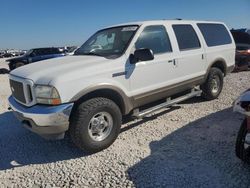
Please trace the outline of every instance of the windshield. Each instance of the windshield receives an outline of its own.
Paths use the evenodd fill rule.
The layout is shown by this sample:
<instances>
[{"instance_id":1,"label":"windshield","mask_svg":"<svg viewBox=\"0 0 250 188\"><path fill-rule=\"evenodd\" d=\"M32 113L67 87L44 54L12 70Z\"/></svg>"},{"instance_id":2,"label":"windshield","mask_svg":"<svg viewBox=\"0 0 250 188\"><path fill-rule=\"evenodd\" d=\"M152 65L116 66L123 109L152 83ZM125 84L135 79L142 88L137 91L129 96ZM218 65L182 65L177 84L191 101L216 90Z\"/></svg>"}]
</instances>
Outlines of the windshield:
<instances>
[{"instance_id":1,"label":"windshield","mask_svg":"<svg viewBox=\"0 0 250 188\"><path fill-rule=\"evenodd\" d=\"M27 51L24 55L29 56L33 51L33 49L31 49Z\"/></svg>"},{"instance_id":2,"label":"windshield","mask_svg":"<svg viewBox=\"0 0 250 188\"><path fill-rule=\"evenodd\" d=\"M132 25L130 26L123 26L105 29L99 31L89 38L75 53L75 55L93 55L102 56L106 57L115 55L118 56L122 55L128 46L131 40L138 28L138 26Z\"/></svg>"}]
</instances>

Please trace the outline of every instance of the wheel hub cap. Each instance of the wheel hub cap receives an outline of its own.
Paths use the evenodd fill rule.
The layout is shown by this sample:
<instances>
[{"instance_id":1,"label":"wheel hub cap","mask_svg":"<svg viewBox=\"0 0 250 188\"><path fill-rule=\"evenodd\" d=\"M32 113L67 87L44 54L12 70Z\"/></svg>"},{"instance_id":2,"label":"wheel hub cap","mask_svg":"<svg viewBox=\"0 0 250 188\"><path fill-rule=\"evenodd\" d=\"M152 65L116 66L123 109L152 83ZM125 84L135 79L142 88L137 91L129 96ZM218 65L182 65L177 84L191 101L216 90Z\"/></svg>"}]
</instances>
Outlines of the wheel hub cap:
<instances>
[{"instance_id":1,"label":"wheel hub cap","mask_svg":"<svg viewBox=\"0 0 250 188\"><path fill-rule=\"evenodd\" d=\"M101 141L105 139L110 135L113 125L113 119L111 115L107 112L102 112L95 114L91 119L88 127L88 131L91 138L95 141Z\"/></svg>"},{"instance_id":2,"label":"wheel hub cap","mask_svg":"<svg viewBox=\"0 0 250 188\"><path fill-rule=\"evenodd\" d=\"M217 93L219 90L219 80L218 79L220 78L214 77L212 80L212 93Z\"/></svg>"}]
</instances>

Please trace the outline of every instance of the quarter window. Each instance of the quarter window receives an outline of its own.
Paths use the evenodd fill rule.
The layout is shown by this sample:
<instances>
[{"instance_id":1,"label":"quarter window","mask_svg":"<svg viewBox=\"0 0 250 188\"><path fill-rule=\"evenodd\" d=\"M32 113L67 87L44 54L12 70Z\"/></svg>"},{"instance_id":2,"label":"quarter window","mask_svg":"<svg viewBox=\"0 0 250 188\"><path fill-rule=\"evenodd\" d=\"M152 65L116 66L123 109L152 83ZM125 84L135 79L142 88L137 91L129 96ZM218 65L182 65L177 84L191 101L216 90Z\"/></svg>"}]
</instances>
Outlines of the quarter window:
<instances>
[{"instance_id":1,"label":"quarter window","mask_svg":"<svg viewBox=\"0 0 250 188\"><path fill-rule=\"evenodd\" d=\"M205 40L208 47L216 46L221 45L229 44L232 43L232 40L229 34L229 33L224 25L220 24L206 23L199 23L197 24Z\"/></svg>"},{"instance_id":2,"label":"quarter window","mask_svg":"<svg viewBox=\"0 0 250 188\"><path fill-rule=\"evenodd\" d=\"M152 50L154 54L156 54L168 52L172 52L171 42L164 26L158 25L154 26L149 26L145 27L140 36L135 44L136 49L147 48Z\"/></svg>"},{"instance_id":3,"label":"quarter window","mask_svg":"<svg viewBox=\"0 0 250 188\"><path fill-rule=\"evenodd\" d=\"M190 25L182 24L184 25L174 25L172 26L177 39L178 45L180 50L187 50L196 49L201 47L200 42L196 33L192 26Z\"/></svg>"}]
</instances>

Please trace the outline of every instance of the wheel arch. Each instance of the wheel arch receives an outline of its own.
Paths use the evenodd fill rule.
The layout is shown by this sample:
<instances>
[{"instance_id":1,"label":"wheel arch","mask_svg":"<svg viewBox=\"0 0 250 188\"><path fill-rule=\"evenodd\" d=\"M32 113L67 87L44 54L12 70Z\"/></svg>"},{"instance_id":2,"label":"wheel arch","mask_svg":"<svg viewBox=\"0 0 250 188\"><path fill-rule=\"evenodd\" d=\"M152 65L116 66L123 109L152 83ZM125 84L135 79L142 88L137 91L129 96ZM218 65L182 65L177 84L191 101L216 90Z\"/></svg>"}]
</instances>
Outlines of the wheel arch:
<instances>
[{"instance_id":1,"label":"wheel arch","mask_svg":"<svg viewBox=\"0 0 250 188\"><path fill-rule=\"evenodd\" d=\"M80 103L89 99L97 97L102 97L107 98L113 101L117 104L120 109L122 114L128 114L133 108L132 102L131 101L129 97L119 88L115 86L106 84L102 84L104 85L99 85L91 87L88 88L81 91L73 97L70 101L75 103L74 107L78 105Z\"/></svg>"},{"instance_id":2,"label":"wheel arch","mask_svg":"<svg viewBox=\"0 0 250 188\"><path fill-rule=\"evenodd\" d=\"M225 77L227 73L227 66L226 61L222 58L218 58L212 62L209 66L206 73L205 80L206 80L210 71L210 69L214 67L220 69Z\"/></svg>"},{"instance_id":3,"label":"wheel arch","mask_svg":"<svg viewBox=\"0 0 250 188\"><path fill-rule=\"evenodd\" d=\"M23 59L18 60L12 59L14 60L11 59L7 61L8 63L8 65L10 69L14 68L14 66L18 63L23 63L25 65L29 63L27 61Z\"/></svg>"}]
</instances>

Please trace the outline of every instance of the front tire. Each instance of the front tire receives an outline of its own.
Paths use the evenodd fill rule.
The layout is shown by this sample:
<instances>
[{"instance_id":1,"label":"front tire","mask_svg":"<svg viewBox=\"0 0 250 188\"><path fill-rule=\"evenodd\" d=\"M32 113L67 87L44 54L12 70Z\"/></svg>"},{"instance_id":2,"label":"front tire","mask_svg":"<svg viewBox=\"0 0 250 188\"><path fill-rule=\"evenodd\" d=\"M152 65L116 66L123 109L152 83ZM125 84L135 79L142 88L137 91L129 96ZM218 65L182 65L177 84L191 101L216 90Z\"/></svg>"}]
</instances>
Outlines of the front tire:
<instances>
[{"instance_id":1,"label":"front tire","mask_svg":"<svg viewBox=\"0 0 250 188\"><path fill-rule=\"evenodd\" d=\"M18 68L25 65L24 63L20 62L19 62L15 64L15 68Z\"/></svg>"},{"instance_id":2,"label":"front tire","mask_svg":"<svg viewBox=\"0 0 250 188\"><path fill-rule=\"evenodd\" d=\"M242 123L239 131L237 136L235 150L236 156L242 160L242 161L250 164L250 146L247 147L246 143L245 142L246 136L248 131L247 130L247 123L246 118Z\"/></svg>"},{"instance_id":3,"label":"front tire","mask_svg":"<svg viewBox=\"0 0 250 188\"><path fill-rule=\"evenodd\" d=\"M25 65L23 62L10 62L9 65L9 70L11 71L17 68Z\"/></svg>"},{"instance_id":4,"label":"front tire","mask_svg":"<svg viewBox=\"0 0 250 188\"><path fill-rule=\"evenodd\" d=\"M223 74L221 70L215 67L212 67L207 78L206 82L201 86L202 92L202 97L208 100L212 100L218 98L223 88Z\"/></svg>"},{"instance_id":5,"label":"front tire","mask_svg":"<svg viewBox=\"0 0 250 188\"><path fill-rule=\"evenodd\" d=\"M73 112L70 122L70 135L71 139L75 145L86 152L91 153L97 152L107 148L113 143L119 134L122 120L121 112L118 106L111 100L104 98L93 98L79 104Z\"/></svg>"}]
</instances>

